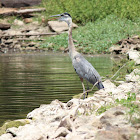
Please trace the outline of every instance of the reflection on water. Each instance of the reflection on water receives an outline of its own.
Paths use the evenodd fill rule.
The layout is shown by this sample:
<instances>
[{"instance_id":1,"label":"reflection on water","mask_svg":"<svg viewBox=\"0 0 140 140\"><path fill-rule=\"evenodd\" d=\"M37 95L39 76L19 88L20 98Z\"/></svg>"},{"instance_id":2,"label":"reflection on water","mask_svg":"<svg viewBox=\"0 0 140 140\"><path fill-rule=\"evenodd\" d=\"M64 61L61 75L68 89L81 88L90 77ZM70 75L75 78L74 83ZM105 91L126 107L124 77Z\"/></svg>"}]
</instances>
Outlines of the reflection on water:
<instances>
[{"instance_id":1,"label":"reflection on water","mask_svg":"<svg viewBox=\"0 0 140 140\"><path fill-rule=\"evenodd\" d=\"M32 111L34 108L39 107L40 104L49 104L52 100L57 99L61 101L66 102L73 97L72 96L82 92L82 88L81 83L72 66L71 61L68 55L56 54L14 54L10 55L6 54L0 56L0 125L4 120L9 120L21 118L25 118L28 112ZM86 57L93 65L97 69L101 76L107 76L111 71L112 63L110 57L106 56L98 56L94 57Z\"/></svg>"}]
</instances>

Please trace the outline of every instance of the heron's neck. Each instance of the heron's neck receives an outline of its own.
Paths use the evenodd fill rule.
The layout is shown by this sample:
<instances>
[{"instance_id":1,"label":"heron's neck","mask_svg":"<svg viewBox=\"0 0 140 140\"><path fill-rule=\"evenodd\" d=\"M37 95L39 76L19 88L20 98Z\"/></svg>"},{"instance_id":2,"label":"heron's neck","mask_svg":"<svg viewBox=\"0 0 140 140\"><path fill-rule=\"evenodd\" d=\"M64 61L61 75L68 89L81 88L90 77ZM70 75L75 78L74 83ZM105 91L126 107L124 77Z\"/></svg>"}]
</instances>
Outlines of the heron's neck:
<instances>
[{"instance_id":1,"label":"heron's neck","mask_svg":"<svg viewBox=\"0 0 140 140\"><path fill-rule=\"evenodd\" d=\"M71 59L73 58L75 53L75 49L72 37L72 23L70 24L69 25L68 38L68 44L69 52Z\"/></svg>"}]
</instances>

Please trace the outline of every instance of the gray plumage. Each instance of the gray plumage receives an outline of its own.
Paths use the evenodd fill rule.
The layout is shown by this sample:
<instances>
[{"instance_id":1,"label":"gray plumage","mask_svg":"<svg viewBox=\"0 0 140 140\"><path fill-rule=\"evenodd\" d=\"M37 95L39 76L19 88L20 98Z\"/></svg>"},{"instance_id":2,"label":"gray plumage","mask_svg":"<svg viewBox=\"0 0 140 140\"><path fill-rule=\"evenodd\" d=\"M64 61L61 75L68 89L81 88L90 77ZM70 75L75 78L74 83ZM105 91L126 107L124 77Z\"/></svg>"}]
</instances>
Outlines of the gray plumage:
<instances>
[{"instance_id":1,"label":"gray plumage","mask_svg":"<svg viewBox=\"0 0 140 140\"><path fill-rule=\"evenodd\" d=\"M96 70L91 64L91 63L88 62L82 55L78 53L79 54L75 55L73 60L72 61L73 66L76 72L79 76L88 81L94 85L98 80L100 82L95 86L97 86L99 90L100 89L104 88L102 83L101 80L100 76Z\"/></svg>"}]
</instances>

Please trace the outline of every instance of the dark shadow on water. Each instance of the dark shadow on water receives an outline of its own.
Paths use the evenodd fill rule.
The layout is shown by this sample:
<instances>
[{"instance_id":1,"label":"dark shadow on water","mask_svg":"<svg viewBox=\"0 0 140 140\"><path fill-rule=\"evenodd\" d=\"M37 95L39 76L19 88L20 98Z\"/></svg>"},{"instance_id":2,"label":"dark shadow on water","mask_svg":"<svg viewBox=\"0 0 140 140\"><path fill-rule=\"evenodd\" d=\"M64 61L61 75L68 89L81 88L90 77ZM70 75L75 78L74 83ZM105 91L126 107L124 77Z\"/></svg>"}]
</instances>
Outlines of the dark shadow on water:
<instances>
[{"instance_id":1,"label":"dark shadow on water","mask_svg":"<svg viewBox=\"0 0 140 140\"><path fill-rule=\"evenodd\" d=\"M55 53L49 54L6 54L0 56L0 126L5 120L9 120L25 118L27 114L35 108L40 106L42 104L49 104L52 100L57 99L61 101L66 102L72 98L73 96L82 92L82 88L81 83L72 66L71 61L68 55L56 54ZM92 64L97 70L101 76L105 76L111 73L112 62L109 56L105 56L101 55L103 56L86 57Z\"/></svg>"}]
</instances>

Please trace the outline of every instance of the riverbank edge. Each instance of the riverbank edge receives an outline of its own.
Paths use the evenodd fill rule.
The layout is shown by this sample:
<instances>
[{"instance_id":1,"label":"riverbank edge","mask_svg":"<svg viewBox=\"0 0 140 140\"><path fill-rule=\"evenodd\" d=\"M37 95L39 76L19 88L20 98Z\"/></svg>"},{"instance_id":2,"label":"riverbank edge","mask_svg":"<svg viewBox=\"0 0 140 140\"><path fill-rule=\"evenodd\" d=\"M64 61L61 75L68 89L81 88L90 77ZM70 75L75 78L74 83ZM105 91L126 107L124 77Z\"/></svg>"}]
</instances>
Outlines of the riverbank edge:
<instances>
[{"instance_id":1,"label":"riverbank edge","mask_svg":"<svg viewBox=\"0 0 140 140\"><path fill-rule=\"evenodd\" d=\"M126 81L121 81L120 85L116 86L109 80L104 81L105 90L100 90L95 92L93 96L84 100L80 99L73 99L67 102L68 103L63 103L57 100L52 101L50 105L41 105L39 108L35 109L27 115L27 119L24 119L7 122L0 128L0 140L14 140L31 139L57 139L57 140L62 139L88 139L101 140L102 138L106 138L112 137L112 140L117 138L123 140L124 136L128 138L138 138L140 135L140 128L139 124L140 116L135 110L133 115L129 113L131 108L123 105L119 102L123 101L128 103L127 104L131 103L127 100L131 98L131 102L138 107L138 111L140 108L140 69L134 69L133 72L126 76ZM128 51L128 58L135 61L135 65L139 65L138 62L140 61L139 52L137 51ZM117 104L116 99L118 102Z\"/></svg>"}]
</instances>

